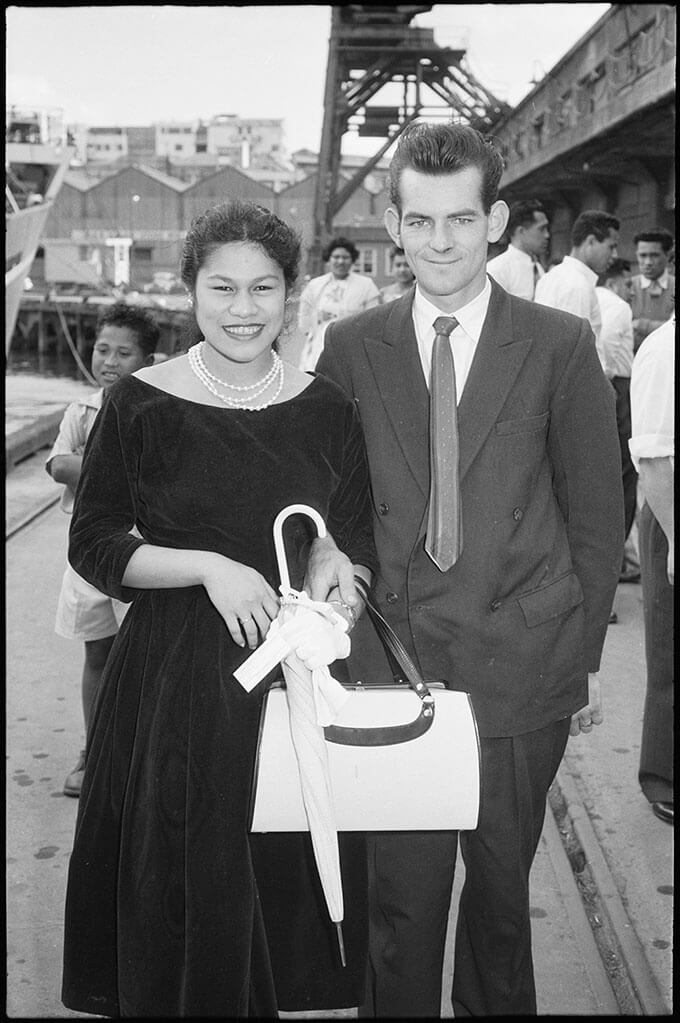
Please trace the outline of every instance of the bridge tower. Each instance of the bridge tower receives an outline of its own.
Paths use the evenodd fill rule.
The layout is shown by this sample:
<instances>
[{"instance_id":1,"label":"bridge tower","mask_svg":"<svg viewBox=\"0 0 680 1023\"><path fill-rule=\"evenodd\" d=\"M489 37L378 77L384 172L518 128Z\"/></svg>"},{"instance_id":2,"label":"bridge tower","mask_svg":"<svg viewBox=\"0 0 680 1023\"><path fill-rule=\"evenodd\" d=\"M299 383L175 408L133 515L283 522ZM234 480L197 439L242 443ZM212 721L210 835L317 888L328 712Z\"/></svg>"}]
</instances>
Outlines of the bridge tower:
<instances>
[{"instance_id":1,"label":"bridge tower","mask_svg":"<svg viewBox=\"0 0 680 1023\"><path fill-rule=\"evenodd\" d=\"M322 271L321 251L324 243L332 234L334 216L410 123L417 119L452 118L488 132L511 109L491 94L474 76L465 64L465 49L441 47L435 43L433 29L410 27L415 15L432 10L432 5L349 5L333 6L324 99L324 114L314 206L314 234L309 270L315 275ZM350 129L357 129L359 137L377 137L385 140L374 155L346 183L340 180L341 144L343 135ZM400 101L390 106L368 103L385 85L400 96Z\"/></svg>"}]
</instances>

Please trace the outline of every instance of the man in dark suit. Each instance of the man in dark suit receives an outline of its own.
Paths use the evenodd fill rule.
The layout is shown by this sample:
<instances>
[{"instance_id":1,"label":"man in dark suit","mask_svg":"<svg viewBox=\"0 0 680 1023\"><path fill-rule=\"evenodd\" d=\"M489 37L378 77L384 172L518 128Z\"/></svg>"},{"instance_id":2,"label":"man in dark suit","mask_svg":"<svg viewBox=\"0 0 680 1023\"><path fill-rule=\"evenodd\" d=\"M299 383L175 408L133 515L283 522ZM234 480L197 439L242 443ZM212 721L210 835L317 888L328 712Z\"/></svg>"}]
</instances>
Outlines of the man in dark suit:
<instances>
[{"instance_id":1,"label":"man in dark suit","mask_svg":"<svg viewBox=\"0 0 680 1023\"><path fill-rule=\"evenodd\" d=\"M480 734L482 783L478 829L459 834L466 876L458 911L453 991L454 1015L535 1014L536 1004L531 947L528 878L543 825L547 795L570 734L589 731L602 720L598 668L623 553L623 508L614 397L600 365L591 328L584 319L511 296L486 276L487 245L503 235L509 210L496 196L503 166L500 154L471 127L420 124L405 131L391 166L391 205L385 216L388 234L406 253L417 284L404 298L331 325L318 367L356 400L367 442L380 572L373 590L391 624L428 679L443 678L471 695ZM458 840L457 832L407 832L369 835L370 953L366 1002L360 1016L439 1016L445 936ZM450 420L458 418L459 450L443 476L458 463L459 488L441 480L435 426L427 420L436 382L429 365L447 354L441 332L448 333L455 372ZM333 586L349 604L356 601L349 568L330 540L315 541L307 580L313 596L323 600ZM353 635L352 671L355 678L389 681L389 672L364 617ZM463 532L442 547L437 537L461 510ZM455 499L450 512L440 510L434 480Z\"/></svg>"}]
</instances>

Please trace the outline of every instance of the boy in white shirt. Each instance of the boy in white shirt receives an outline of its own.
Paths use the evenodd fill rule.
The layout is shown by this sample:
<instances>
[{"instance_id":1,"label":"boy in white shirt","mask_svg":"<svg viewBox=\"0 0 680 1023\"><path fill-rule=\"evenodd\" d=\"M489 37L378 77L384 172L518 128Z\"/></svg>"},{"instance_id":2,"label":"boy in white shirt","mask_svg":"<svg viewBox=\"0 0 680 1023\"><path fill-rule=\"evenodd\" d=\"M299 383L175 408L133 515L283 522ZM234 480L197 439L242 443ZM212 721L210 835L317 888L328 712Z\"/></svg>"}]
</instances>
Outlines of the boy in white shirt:
<instances>
[{"instance_id":1,"label":"boy in white shirt","mask_svg":"<svg viewBox=\"0 0 680 1023\"><path fill-rule=\"evenodd\" d=\"M159 328L146 309L119 303L107 309L99 321L91 362L92 376L101 388L87 397L70 404L65 411L57 437L46 463L46 470L57 482L65 484L60 506L67 514L71 513L87 440L101 406L104 392L119 379L153 362L153 355L160 335ZM59 597L55 626L57 635L83 641L85 648L81 687L86 736L103 669L127 606L103 594L83 579L67 563ZM79 797L85 765L86 749L82 749L74 770L66 778L63 790L66 796Z\"/></svg>"}]
</instances>

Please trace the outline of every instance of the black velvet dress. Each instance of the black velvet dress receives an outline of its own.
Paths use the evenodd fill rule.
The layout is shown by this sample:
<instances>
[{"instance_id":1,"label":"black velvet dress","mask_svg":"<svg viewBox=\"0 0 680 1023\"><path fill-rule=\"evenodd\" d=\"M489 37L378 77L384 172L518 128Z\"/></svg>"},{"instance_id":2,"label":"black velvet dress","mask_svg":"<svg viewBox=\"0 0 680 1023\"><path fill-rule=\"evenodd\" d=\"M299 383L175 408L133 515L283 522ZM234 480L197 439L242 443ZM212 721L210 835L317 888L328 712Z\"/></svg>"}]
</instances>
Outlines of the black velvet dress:
<instances>
[{"instance_id":1,"label":"black velvet dress","mask_svg":"<svg viewBox=\"0 0 680 1023\"><path fill-rule=\"evenodd\" d=\"M100 590L131 603L106 667L92 724L67 889L62 999L70 1009L109 1016L277 1016L275 1011L353 1006L361 1001L367 933L363 838L341 835L348 968L342 970L307 836L248 835L247 815L261 698L274 673L248 695L231 674L250 653L235 644L202 586L142 591L121 586L128 559L142 542L175 548L213 550L258 569L278 593L279 578L272 534L273 519L285 505L305 502L320 511L337 543L353 561L375 568L367 463L356 410L333 383L317 376L299 396L255 413L210 406L172 396L135 377L125 377L110 389L89 440L71 526L69 558L75 569ZM305 550L315 531L308 519L294 517L285 533L292 584L301 586ZM134 523L143 539L129 534Z\"/></svg>"}]
</instances>

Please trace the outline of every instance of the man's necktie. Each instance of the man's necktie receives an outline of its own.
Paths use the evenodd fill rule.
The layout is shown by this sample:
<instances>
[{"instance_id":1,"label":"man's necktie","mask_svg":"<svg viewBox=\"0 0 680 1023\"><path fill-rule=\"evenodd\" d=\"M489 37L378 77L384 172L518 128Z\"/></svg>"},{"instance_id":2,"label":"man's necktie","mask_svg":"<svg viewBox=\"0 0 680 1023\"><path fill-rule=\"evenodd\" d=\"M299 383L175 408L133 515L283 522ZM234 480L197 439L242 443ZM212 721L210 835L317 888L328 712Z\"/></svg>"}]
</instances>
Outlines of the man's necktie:
<instances>
[{"instance_id":1,"label":"man's necktie","mask_svg":"<svg viewBox=\"0 0 680 1023\"><path fill-rule=\"evenodd\" d=\"M536 289L538 282L540 278L540 272L538 262L536 259L532 259L533 267L533 297L535 297Z\"/></svg>"},{"instance_id":2,"label":"man's necktie","mask_svg":"<svg viewBox=\"0 0 680 1023\"><path fill-rule=\"evenodd\" d=\"M455 369L449 336L458 324L456 318L441 316L434 321L435 337L432 358L430 385L430 490L427 532L425 547L428 554L441 571L446 571L457 561L462 549L462 529L459 486L459 453Z\"/></svg>"}]
</instances>

